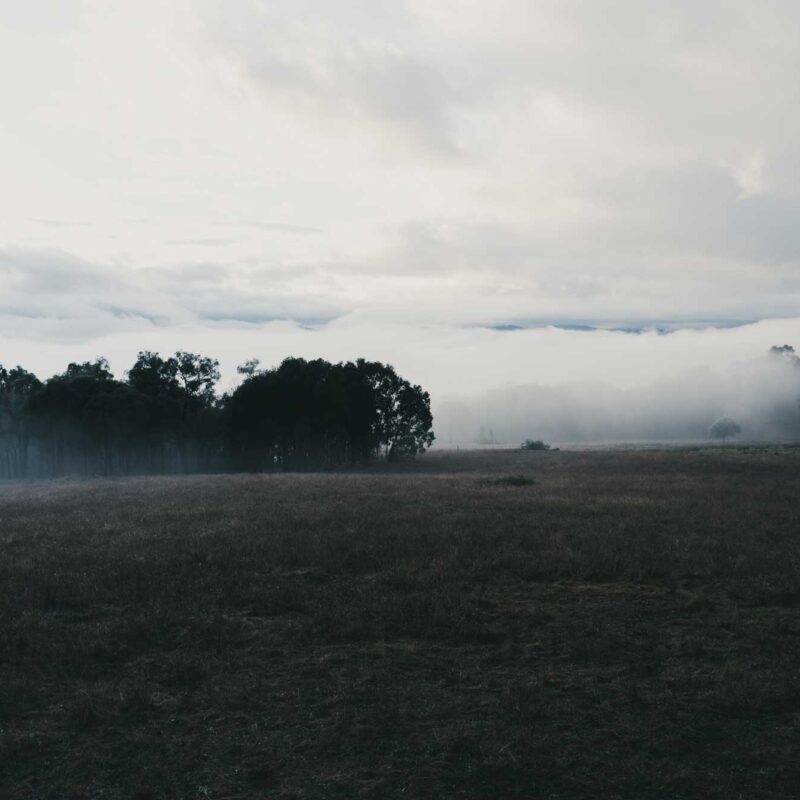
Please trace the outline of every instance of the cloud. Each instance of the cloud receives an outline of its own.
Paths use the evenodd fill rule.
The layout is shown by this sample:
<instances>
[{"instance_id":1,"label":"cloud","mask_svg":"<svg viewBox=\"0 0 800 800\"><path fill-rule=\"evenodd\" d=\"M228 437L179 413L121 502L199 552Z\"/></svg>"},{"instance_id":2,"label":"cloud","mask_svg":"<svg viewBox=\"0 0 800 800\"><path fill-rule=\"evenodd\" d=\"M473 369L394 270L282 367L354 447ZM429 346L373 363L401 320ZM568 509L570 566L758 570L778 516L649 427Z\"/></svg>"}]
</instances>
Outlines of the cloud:
<instances>
[{"instance_id":1,"label":"cloud","mask_svg":"<svg viewBox=\"0 0 800 800\"><path fill-rule=\"evenodd\" d=\"M52 228L59 228L82 227L91 225L91 223L87 221L59 220L50 219L33 218L33 221L41 225Z\"/></svg>"},{"instance_id":2,"label":"cloud","mask_svg":"<svg viewBox=\"0 0 800 800\"><path fill-rule=\"evenodd\" d=\"M241 223L242 226L268 231L274 232L305 235L315 235L324 232L318 227L274 222L246 221Z\"/></svg>"},{"instance_id":3,"label":"cloud","mask_svg":"<svg viewBox=\"0 0 800 800\"><path fill-rule=\"evenodd\" d=\"M67 293L74 293L96 289L114 289L119 287L119 279L108 271L100 269L81 258L72 254L58 250L9 247L0 250L0 270L6 290L6 300L13 291L34 300L38 297L58 296Z\"/></svg>"},{"instance_id":4,"label":"cloud","mask_svg":"<svg viewBox=\"0 0 800 800\"><path fill-rule=\"evenodd\" d=\"M94 342L113 335L164 336L183 328L213 345L221 330L236 338L280 329L284 346L318 347L324 338L298 333L296 325L323 321L324 336L353 337L391 352L404 337L421 351L403 350L404 363L429 370L428 349L444 363L499 337L478 368L510 381L518 370L512 356L527 347L556 348L573 358L571 333L588 349L617 329L641 333L609 339L621 355L631 341L648 350L651 330L797 316L800 305L800 106L798 99L800 8L781 0L644 3L632 0L597 5L576 0L383 0L165 1L152 5L41 2L33 12L9 8L9 26L0 30L0 84L5 112L0 138L5 167L0 212L1 331L16 342ZM454 348L455 357L419 332L429 329Z\"/></svg>"},{"instance_id":5,"label":"cloud","mask_svg":"<svg viewBox=\"0 0 800 800\"><path fill-rule=\"evenodd\" d=\"M167 326L203 321L258 324L274 320L288 320L303 324L319 324L343 314L342 306L318 290L309 289L306 271L263 271L256 265L201 263L186 264L175 267L138 270L114 269L112 265L95 264L65 252L33 248L8 248L0 251L0 274L5 290L0 307L0 330L8 336L35 339L57 337L72 341L120 330L146 329L148 325Z\"/></svg>"},{"instance_id":6,"label":"cloud","mask_svg":"<svg viewBox=\"0 0 800 800\"><path fill-rule=\"evenodd\" d=\"M731 167L731 173L740 190L739 199L743 199L764 194L767 190L767 184L765 175L766 161L763 152L758 151L749 155Z\"/></svg>"},{"instance_id":7,"label":"cloud","mask_svg":"<svg viewBox=\"0 0 800 800\"><path fill-rule=\"evenodd\" d=\"M604 330L582 331L547 328L504 331L372 319L353 312L319 327L285 320L261 323L204 320L192 315L156 323L107 313L99 326L96 318L73 320L65 330L59 320L15 320L11 329L0 314L0 362L20 363L43 377L61 370L71 361L107 356L118 375L128 368L142 348L167 353L187 349L221 359L224 389L237 381L235 366L254 356L266 366L277 365L288 355L337 361L363 357L393 364L398 372L432 393L437 436L446 445L448 407L453 404L465 405L474 422L487 408L482 399L489 393L519 397L517 412L500 405L490 418L499 436L499 419L520 425L509 429L508 437L554 435L544 430L545 408L557 408L559 400L569 399L573 413L589 421L615 406L622 416L658 407L662 419L668 419L670 402L684 409L694 395L724 399L726 391L733 405L725 407L733 416L743 391L772 398L773 378L735 365L761 359L773 344L800 343L799 320L772 321L725 329L704 328L678 330L666 336L652 330L634 334ZM463 427L453 443L475 441L475 429ZM595 393L598 399L598 415L589 414ZM529 386L524 392L506 393L513 386ZM538 418L542 432L531 429ZM717 407L706 402L704 413ZM734 376L719 381L713 375ZM24 324L26 337L17 335ZM795 390L792 408L797 410Z\"/></svg>"},{"instance_id":8,"label":"cloud","mask_svg":"<svg viewBox=\"0 0 800 800\"><path fill-rule=\"evenodd\" d=\"M220 247L235 244L237 240L224 238L199 238L195 239L177 239L169 240L165 243L171 246L183 246Z\"/></svg>"},{"instance_id":9,"label":"cloud","mask_svg":"<svg viewBox=\"0 0 800 800\"><path fill-rule=\"evenodd\" d=\"M447 110L454 94L441 68L420 47L414 19L399 4L381 1L367 3L350 1L332 6L322 3L297 3L284 0L267 5L250 0L235 7L218 2L206 3L208 36L217 52L217 67L229 76L239 69L261 89L268 100L329 119L341 119L357 125L374 124L384 134L395 135L439 155L451 155L456 151Z\"/></svg>"}]
</instances>

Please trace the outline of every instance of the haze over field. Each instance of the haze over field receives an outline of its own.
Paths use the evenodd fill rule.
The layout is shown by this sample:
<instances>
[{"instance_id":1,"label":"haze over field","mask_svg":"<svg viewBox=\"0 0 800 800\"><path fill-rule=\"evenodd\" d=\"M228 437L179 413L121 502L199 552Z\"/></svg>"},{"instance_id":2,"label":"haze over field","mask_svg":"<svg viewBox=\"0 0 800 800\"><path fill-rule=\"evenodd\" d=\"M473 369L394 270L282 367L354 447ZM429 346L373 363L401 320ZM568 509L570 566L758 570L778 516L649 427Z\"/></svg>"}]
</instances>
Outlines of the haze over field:
<instances>
[{"instance_id":1,"label":"haze over field","mask_svg":"<svg viewBox=\"0 0 800 800\"><path fill-rule=\"evenodd\" d=\"M791 437L785 418L798 393L796 374L763 361L771 345L800 344L800 106L798 98L800 7L780 0L671 3L481 0L241 0L166 0L108 4L93 0L0 0L0 88L4 101L0 141L0 364L21 364L43 377L103 354L120 375L143 348L169 353L181 348L220 358L225 387L236 382L235 366L251 356L270 366L289 356L386 361L431 392L439 444L545 436L556 439L695 438L721 413L741 418L747 437Z\"/></svg>"},{"instance_id":2,"label":"haze over field","mask_svg":"<svg viewBox=\"0 0 800 800\"><path fill-rule=\"evenodd\" d=\"M527 438L543 438L558 444L642 442L683 442L709 439L712 422L721 417L732 417L742 429L740 438L749 441L800 442L800 363L778 356L768 355L752 360L709 367L697 367L645 384L624 387L599 380L576 380L552 386L532 383L490 391L474 397L446 400L435 407L438 443L445 446L496 445L517 445Z\"/></svg>"}]
</instances>

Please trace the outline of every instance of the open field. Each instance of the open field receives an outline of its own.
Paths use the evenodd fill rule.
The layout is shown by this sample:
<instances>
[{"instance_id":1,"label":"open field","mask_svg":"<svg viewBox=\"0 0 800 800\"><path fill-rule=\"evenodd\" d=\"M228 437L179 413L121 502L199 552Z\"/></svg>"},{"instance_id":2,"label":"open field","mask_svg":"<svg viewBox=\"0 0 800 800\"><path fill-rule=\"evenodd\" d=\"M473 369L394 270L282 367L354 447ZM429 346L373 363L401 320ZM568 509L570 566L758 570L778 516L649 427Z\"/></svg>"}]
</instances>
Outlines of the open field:
<instances>
[{"instance_id":1,"label":"open field","mask_svg":"<svg viewBox=\"0 0 800 800\"><path fill-rule=\"evenodd\" d=\"M691 451L431 453L399 473L212 476L0 484L0 797L14 800L232 798L797 798L800 785L800 450L720 449Z\"/></svg>"}]
</instances>

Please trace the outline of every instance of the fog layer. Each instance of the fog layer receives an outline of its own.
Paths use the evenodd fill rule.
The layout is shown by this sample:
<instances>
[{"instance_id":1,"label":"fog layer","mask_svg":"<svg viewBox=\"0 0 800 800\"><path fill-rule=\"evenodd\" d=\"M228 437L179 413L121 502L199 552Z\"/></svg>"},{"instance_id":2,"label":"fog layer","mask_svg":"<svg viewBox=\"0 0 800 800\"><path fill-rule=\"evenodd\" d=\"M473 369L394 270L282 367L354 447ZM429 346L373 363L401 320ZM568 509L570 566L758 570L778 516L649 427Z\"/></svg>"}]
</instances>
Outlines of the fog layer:
<instances>
[{"instance_id":1,"label":"fog layer","mask_svg":"<svg viewBox=\"0 0 800 800\"><path fill-rule=\"evenodd\" d=\"M526 383L469 397L446 396L434 405L437 446L516 445L529 438L567 444L662 441L707 441L711 424L722 415L733 418L743 429L737 439L751 441L800 441L800 362L792 354L766 354L762 357L715 368L695 368L639 386L621 388L599 380L578 380L555 385Z\"/></svg>"}]
</instances>

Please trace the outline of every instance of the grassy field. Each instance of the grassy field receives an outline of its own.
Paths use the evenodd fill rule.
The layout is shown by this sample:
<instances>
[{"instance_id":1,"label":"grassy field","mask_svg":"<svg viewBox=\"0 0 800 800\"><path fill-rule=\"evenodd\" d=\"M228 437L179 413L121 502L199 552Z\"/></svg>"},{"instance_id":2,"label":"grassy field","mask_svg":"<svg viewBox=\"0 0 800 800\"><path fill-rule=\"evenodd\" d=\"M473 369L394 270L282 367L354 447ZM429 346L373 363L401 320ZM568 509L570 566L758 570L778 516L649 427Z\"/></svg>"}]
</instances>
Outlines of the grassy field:
<instances>
[{"instance_id":1,"label":"grassy field","mask_svg":"<svg viewBox=\"0 0 800 800\"><path fill-rule=\"evenodd\" d=\"M0 797L16 800L238 798L797 798L800 785L800 450L719 449L690 451L430 453L400 473L213 476L0 484Z\"/></svg>"}]
</instances>

